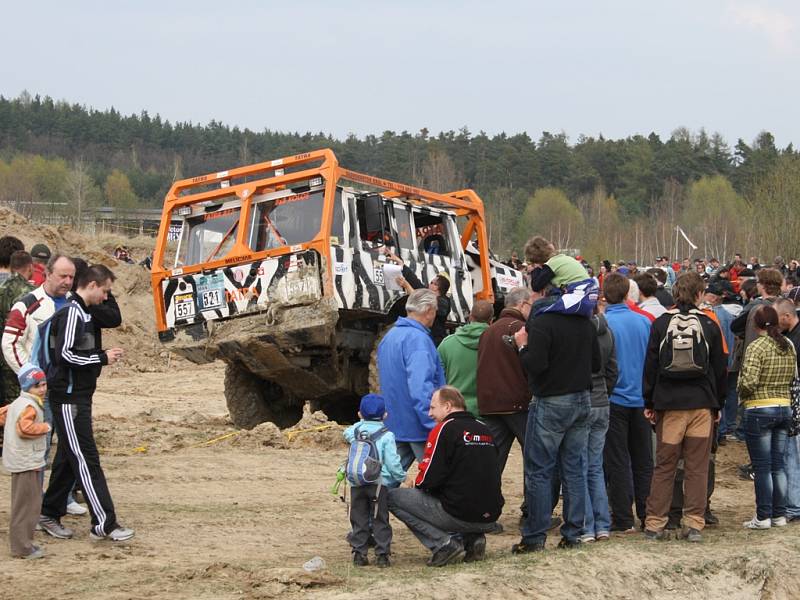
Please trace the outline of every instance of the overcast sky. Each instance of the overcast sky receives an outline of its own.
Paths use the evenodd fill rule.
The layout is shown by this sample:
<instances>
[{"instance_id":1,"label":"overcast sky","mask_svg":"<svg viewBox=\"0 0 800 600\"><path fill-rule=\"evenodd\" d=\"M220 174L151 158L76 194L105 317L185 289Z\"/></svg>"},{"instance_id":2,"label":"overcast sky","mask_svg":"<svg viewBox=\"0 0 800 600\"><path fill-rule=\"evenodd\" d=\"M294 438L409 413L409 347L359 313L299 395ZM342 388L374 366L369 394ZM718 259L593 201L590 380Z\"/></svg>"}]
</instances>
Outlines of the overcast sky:
<instances>
[{"instance_id":1,"label":"overcast sky","mask_svg":"<svg viewBox=\"0 0 800 600\"><path fill-rule=\"evenodd\" d=\"M471 132L523 132L537 139L542 131L565 132L574 143L581 134L617 138L654 131L666 138L677 126L720 132L732 146L740 136L750 143L762 129L772 131L779 146L800 145L800 73L799 2L784 0L706 0L655 2L644 0L479 1L424 0L366 1L194 1L83 2L6 2L0 39L0 95L14 98L23 90L101 109L113 107L126 114L147 110L164 118L205 124L212 119L254 130L322 131L338 137L405 130L415 133L425 126L434 133L466 126Z\"/></svg>"}]
</instances>

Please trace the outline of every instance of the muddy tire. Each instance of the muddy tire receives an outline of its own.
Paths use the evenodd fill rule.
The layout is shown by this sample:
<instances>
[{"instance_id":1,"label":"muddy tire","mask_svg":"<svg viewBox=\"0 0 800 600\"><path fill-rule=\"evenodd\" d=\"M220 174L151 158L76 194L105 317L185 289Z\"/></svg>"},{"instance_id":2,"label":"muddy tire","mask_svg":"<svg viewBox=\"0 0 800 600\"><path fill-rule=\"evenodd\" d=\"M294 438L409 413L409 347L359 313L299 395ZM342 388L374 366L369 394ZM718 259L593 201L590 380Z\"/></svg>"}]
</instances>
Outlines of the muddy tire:
<instances>
[{"instance_id":1,"label":"muddy tire","mask_svg":"<svg viewBox=\"0 0 800 600\"><path fill-rule=\"evenodd\" d=\"M295 424L302 417L302 403L293 402L279 385L260 378L246 369L239 363L227 363L225 374L225 396L230 417L235 426L244 429L251 429L264 422L270 421L281 427L288 427Z\"/></svg>"},{"instance_id":2,"label":"muddy tire","mask_svg":"<svg viewBox=\"0 0 800 600\"><path fill-rule=\"evenodd\" d=\"M374 342L370 356L368 371L368 380L369 390L371 393L380 394L380 380L377 362L377 355L378 347L383 338L388 332L391 329L392 325L382 327L379 331Z\"/></svg>"}]
</instances>

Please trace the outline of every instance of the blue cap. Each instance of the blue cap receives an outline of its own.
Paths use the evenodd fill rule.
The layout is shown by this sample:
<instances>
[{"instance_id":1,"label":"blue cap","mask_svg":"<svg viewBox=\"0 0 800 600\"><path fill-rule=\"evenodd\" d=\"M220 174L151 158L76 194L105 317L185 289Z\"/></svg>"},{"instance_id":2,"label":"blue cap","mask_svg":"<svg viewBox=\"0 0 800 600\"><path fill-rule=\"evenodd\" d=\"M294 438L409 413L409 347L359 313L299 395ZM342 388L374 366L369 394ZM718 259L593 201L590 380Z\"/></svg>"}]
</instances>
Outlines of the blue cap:
<instances>
[{"instance_id":1,"label":"blue cap","mask_svg":"<svg viewBox=\"0 0 800 600\"><path fill-rule=\"evenodd\" d=\"M34 365L28 363L22 366L18 374L18 379L22 390L27 392L34 386L46 380L46 376L43 371Z\"/></svg>"},{"instance_id":2,"label":"blue cap","mask_svg":"<svg viewBox=\"0 0 800 600\"><path fill-rule=\"evenodd\" d=\"M376 394L368 394L362 397L359 408L361 415L364 420L382 420L385 412L385 402L383 396Z\"/></svg>"},{"instance_id":3,"label":"blue cap","mask_svg":"<svg viewBox=\"0 0 800 600\"><path fill-rule=\"evenodd\" d=\"M626 267L622 266L618 267L616 272L620 274L625 276L629 275L630 270Z\"/></svg>"}]
</instances>

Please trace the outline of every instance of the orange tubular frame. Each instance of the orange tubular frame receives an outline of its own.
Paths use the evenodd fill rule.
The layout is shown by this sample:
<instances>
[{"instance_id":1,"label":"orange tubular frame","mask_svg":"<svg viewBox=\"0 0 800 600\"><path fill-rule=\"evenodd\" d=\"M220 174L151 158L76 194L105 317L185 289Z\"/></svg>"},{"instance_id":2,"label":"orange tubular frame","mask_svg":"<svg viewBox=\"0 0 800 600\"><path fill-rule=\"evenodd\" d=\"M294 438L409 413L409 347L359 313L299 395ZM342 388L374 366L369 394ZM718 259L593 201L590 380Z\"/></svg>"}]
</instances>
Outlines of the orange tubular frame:
<instances>
[{"instance_id":1,"label":"orange tubular frame","mask_svg":"<svg viewBox=\"0 0 800 600\"><path fill-rule=\"evenodd\" d=\"M341 168L332 150L323 149L315 151L220 172L208 174L175 182L165 198L160 226L154 251L151 278L158 332L167 330L161 282L172 276L187 275L286 254L289 247L277 248L256 252L249 248L246 241L247 227L240 226L236 234L236 241L229 252L217 260L173 270L163 264L171 218L174 210L184 206L236 196L242 199L239 223L247 223L252 209L252 197L263 192L285 188L294 183L321 176L325 183L322 221L320 230L312 240L291 247L293 252L315 249L325 260L326 267L323 274L323 285L325 296L333 294L333 283L331 275L330 236L336 188L341 179L376 187L387 198L405 197L413 203L426 204L454 211L456 215L469 217L461 239L463 248L476 232L479 249L488 249L483 202L473 190L464 190L442 194ZM484 289L475 296L479 299L493 300L488 252L484 252L480 264ZM191 194L193 189L245 177L251 177L264 174L263 178ZM282 175L275 175L275 171L321 161L321 165Z\"/></svg>"}]
</instances>

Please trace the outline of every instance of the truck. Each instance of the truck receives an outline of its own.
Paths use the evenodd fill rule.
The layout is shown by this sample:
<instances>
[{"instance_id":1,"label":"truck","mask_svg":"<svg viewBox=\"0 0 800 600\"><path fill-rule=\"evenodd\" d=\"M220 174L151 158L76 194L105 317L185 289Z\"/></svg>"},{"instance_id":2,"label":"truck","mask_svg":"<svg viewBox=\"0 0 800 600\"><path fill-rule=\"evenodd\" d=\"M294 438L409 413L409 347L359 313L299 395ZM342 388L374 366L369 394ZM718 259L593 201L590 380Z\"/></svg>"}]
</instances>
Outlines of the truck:
<instances>
[{"instance_id":1,"label":"truck","mask_svg":"<svg viewBox=\"0 0 800 600\"><path fill-rule=\"evenodd\" d=\"M403 292L394 284L398 268L386 259L387 250L400 257L425 285L441 273L451 281L451 312L446 321L451 329L466 322L474 299L500 302L504 292L523 283L522 274L500 263L490 255L483 202L472 189L439 193L342 168L332 150L324 149L175 181L165 199L150 271L157 336L166 349L196 364L225 361L225 397L231 419L237 427L250 429L267 420L285 428L300 420L305 403L338 421L353 421L360 396L377 387L375 356L380 336L397 316Z\"/></svg>"}]
</instances>

